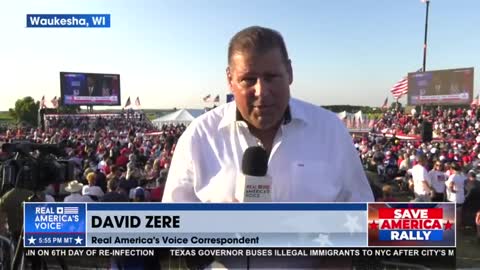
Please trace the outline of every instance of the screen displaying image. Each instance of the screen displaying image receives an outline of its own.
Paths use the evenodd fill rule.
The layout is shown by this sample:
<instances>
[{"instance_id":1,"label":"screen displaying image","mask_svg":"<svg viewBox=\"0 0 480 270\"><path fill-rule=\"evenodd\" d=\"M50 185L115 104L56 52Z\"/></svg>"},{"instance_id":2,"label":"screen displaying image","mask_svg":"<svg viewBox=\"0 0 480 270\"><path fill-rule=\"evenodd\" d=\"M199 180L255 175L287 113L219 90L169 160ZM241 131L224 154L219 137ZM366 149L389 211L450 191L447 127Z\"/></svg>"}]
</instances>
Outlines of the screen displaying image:
<instances>
[{"instance_id":1,"label":"screen displaying image","mask_svg":"<svg viewBox=\"0 0 480 270\"><path fill-rule=\"evenodd\" d=\"M61 100L63 105L121 105L120 94L120 75L116 74L101 74L87 73L65 72L60 72L61 90Z\"/></svg>"},{"instance_id":2,"label":"screen displaying image","mask_svg":"<svg viewBox=\"0 0 480 270\"><path fill-rule=\"evenodd\" d=\"M474 68L463 68L457 69L443 70L409 73L408 78L408 104L411 105L432 104L436 104L440 105L445 104L470 104L473 97L473 82Z\"/></svg>"}]
</instances>

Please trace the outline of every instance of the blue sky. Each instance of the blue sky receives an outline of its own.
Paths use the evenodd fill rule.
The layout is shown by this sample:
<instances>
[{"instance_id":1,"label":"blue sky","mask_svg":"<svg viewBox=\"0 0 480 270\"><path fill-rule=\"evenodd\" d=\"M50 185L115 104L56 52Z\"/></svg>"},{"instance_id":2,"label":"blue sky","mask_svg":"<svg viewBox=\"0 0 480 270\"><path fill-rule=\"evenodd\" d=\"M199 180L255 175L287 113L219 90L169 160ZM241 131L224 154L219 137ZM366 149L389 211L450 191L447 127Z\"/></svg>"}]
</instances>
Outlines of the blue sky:
<instances>
[{"instance_id":1,"label":"blue sky","mask_svg":"<svg viewBox=\"0 0 480 270\"><path fill-rule=\"evenodd\" d=\"M32 0L28 1L9 1L3 4L0 19L0 90L3 94L0 100L0 110L6 110L14 105L16 99L29 95L35 98L59 96L59 71L72 71L121 74L122 104L130 96L134 99L139 95L144 108L167 108L178 107L201 108L205 105L200 98L208 94L220 94L223 102L228 91L225 75L228 40L238 31L253 24L274 28L283 34L294 68L294 82L291 87L292 95L319 105L346 104L380 106L387 96L393 101L389 88L408 72L416 71L422 65L425 5L418 0L345 0L341 1L305 0L294 1L264 0L257 1L249 0L236 1L216 0L173 0L165 1L143 0L134 1L116 0ZM478 68L480 63L480 37L478 27L480 23L480 0L431 0L429 19L429 38L427 70L467 67ZM42 13L55 14L111 14L111 28L53 28L26 28L26 14L38 14ZM478 93L479 78L477 70L474 86L474 96Z\"/></svg>"}]
</instances>

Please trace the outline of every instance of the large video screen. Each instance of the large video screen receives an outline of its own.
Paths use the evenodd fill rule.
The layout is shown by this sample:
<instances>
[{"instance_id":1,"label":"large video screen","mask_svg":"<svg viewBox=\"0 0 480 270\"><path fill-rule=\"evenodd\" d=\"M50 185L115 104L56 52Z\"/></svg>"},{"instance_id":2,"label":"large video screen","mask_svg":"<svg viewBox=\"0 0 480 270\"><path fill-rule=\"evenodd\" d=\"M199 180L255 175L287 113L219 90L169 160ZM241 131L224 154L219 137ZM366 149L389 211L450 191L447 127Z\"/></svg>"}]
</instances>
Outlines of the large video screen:
<instances>
[{"instance_id":1,"label":"large video screen","mask_svg":"<svg viewBox=\"0 0 480 270\"><path fill-rule=\"evenodd\" d=\"M474 68L461 68L459 69L439 70L433 71L409 73L408 76L408 104L411 105L432 104L436 105L459 104L470 104L473 97L473 88Z\"/></svg>"},{"instance_id":2,"label":"large video screen","mask_svg":"<svg viewBox=\"0 0 480 270\"><path fill-rule=\"evenodd\" d=\"M120 75L116 74L101 74L89 73L67 72L60 72L61 90L61 99L62 105L117 105L121 105L120 94Z\"/></svg>"}]
</instances>

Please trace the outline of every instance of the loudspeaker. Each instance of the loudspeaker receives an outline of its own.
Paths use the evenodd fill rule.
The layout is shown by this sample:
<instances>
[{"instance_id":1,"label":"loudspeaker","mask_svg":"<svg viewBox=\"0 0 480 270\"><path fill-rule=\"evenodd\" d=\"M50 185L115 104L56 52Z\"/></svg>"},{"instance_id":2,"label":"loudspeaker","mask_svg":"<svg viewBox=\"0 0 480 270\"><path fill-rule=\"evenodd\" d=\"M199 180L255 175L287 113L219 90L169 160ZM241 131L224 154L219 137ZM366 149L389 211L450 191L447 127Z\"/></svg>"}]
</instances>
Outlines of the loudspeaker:
<instances>
[{"instance_id":1,"label":"loudspeaker","mask_svg":"<svg viewBox=\"0 0 480 270\"><path fill-rule=\"evenodd\" d=\"M430 142L432 139L433 134L432 129L432 123L427 121L423 121L425 122L422 122L422 126L421 131L422 142Z\"/></svg>"}]
</instances>

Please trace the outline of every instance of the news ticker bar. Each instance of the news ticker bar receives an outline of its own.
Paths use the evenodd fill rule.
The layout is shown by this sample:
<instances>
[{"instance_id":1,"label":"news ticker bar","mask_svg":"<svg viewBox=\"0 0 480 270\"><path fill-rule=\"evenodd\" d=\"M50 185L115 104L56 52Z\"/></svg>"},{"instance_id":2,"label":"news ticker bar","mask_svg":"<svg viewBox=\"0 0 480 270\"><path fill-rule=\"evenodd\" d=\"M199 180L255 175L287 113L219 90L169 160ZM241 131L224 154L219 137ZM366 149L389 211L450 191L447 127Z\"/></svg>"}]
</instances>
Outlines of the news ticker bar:
<instances>
[{"instance_id":1,"label":"news ticker bar","mask_svg":"<svg viewBox=\"0 0 480 270\"><path fill-rule=\"evenodd\" d=\"M200 204L140 203L25 203L24 247L145 248L161 247L166 248L235 248L328 247L341 247L403 246L455 247L455 205L450 203L427 204L343 203L297 203L293 204L289 203Z\"/></svg>"},{"instance_id":2,"label":"news ticker bar","mask_svg":"<svg viewBox=\"0 0 480 270\"><path fill-rule=\"evenodd\" d=\"M24 251L26 256L95 256L103 257L118 256L156 256L160 253L175 257L205 257L209 256L216 257L242 257L246 256L257 257L359 257L387 257L396 258L419 257L456 257L456 248L196 248L184 249L176 248L172 249L164 248L90 248L82 249L48 248L36 249L28 248Z\"/></svg>"},{"instance_id":3,"label":"news ticker bar","mask_svg":"<svg viewBox=\"0 0 480 270\"><path fill-rule=\"evenodd\" d=\"M110 14L26 14L26 27L29 28L110 28Z\"/></svg>"}]
</instances>

